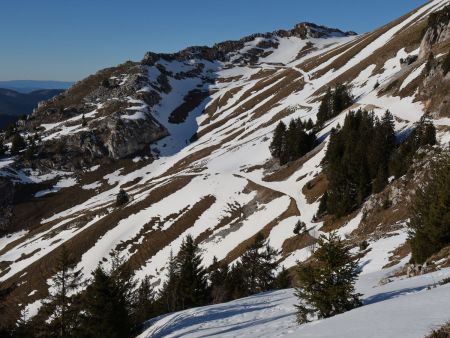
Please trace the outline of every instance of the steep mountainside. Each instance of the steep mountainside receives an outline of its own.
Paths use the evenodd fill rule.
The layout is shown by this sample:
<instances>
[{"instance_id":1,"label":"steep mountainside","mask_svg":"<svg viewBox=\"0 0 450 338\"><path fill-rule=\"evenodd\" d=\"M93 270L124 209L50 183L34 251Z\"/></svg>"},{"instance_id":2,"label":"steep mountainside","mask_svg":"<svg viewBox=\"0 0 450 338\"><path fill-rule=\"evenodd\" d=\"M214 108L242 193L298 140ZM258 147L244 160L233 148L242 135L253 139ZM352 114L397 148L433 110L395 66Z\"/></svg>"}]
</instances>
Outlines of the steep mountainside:
<instances>
[{"instance_id":1,"label":"steep mountainside","mask_svg":"<svg viewBox=\"0 0 450 338\"><path fill-rule=\"evenodd\" d=\"M410 197L432 153L424 157L413 173L394 180L380 193L371 196L359 210L344 218L319 221L314 217L327 184L321 165L332 128L342 124L348 109L328 122L317 134L319 145L305 156L282 167L270 155L269 146L275 126L282 120L288 123L292 117L315 121L321 98L330 85L349 83L356 101L350 109L365 108L380 116L388 109L393 114L398 137L405 135L424 113L432 117L442 146L450 142L450 78L449 71L450 24L448 19L437 19L434 14L449 4L448 0L435 0L373 32L361 35L306 23L295 26L292 30L253 35L237 41L227 41L211 47L194 47L172 54L147 53L141 62L130 62L100 71L77 83L60 95L40 105L19 129L24 136L39 135L33 158L22 159L20 154L0 159L0 189L5 192L0 199L0 232L0 289L5 291L9 314L0 320L17 316L20 306L27 306L33 315L47 294L57 249L64 243L75 257L86 279L101 260L107 265L110 250L117 248L130 263L137 277L149 276L157 289L163 281L170 252L176 254L183 237L190 233L201 246L205 267L211 264L214 256L226 262L235 261L259 231L279 250L281 263L288 268L310 256L310 247L321 232L334 229L356 246L365 239L370 244L362 259L364 273L377 271L388 265L404 264L408 259L406 224ZM121 188L130 195L130 203L116 207L116 196ZM298 220L304 221L309 233L296 235L293 231ZM387 198L390 206L382 207Z\"/></svg>"}]
</instances>

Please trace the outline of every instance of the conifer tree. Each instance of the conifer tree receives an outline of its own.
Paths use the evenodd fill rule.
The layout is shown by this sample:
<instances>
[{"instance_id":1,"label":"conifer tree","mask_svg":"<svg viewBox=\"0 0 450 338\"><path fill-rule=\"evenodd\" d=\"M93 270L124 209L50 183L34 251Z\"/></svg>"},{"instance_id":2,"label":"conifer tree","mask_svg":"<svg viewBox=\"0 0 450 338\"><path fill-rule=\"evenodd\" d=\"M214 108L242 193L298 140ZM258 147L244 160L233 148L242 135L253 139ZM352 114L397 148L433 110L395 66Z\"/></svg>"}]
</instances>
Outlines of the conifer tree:
<instances>
[{"instance_id":1,"label":"conifer tree","mask_svg":"<svg viewBox=\"0 0 450 338\"><path fill-rule=\"evenodd\" d=\"M335 233L330 233L328 236L322 235L319 238L317 251L314 253L313 260L308 262L299 263L297 275L298 279L298 285L295 294L299 301L297 307L297 319L299 323L306 323L316 316L320 319L330 317L350 310L361 305L360 295L355 292L354 284L358 274L358 264L352 257L349 250Z\"/></svg>"},{"instance_id":2,"label":"conifer tree","mask_svg":"<svg viewBox=\"0 0 450 338\"><path fill-rule=\"evenodd\" d=\"M309 118L306 123L305 125L305 129L308 130L312 130L314 128L314 124L311 118Z\"/></svg>"},{"instance_id":3,"label":"conifer tree","mask_svg":"<svg viewBox=\"0 0 450 338\"><path fill-rule=\"evenodd\" d=\"M277 289L283 289L290 288L292 284L292 279L288 270L283 266L280 272L278 273L274 282L274 287Z\"/></svg>"},{"instance_id":4,"label":"conifer tree","mask_svg":"<svg viewBox=\"0 0 450 338\"><path fill-rule=\"evenodd\" d=\"M48 329L56 337L69 337L73 336L78 324L78 310L74 303L75 292L83 285L81 269L75 270L75 263L71 257L65 245L63 245L60 252L59 256L55 265L55 274L51 279L51 285L50 294L44 305L44 312L51 317L48 323L49 327Z\"/></svg>"},{"instance_id":5,"label":"conifer tree","mask_svg":"<svg viewBox=\"0 0 450 338\"><path fill-rule=\"evenodd\" d=\"M163 313L176 311L178 307L177 289L179 280L176 261L171 250L169 260L167 266L167 270L166 279L163 285L159 294L158 300L160 304L161 310Z\"/></svg>"},{"instance_id":6,"label":"conifer tree","mask_svg":"<svg viewBox=\"0 0 450 338\"><path fill-rule=\"evenodd\" d=\"M178 267L178 281L177 290L180 309L184 309L204 305L209 301L206 274L206 272L202 266L202 258L199 252L199 248L190 234L183 241L176 259Z\"/></svg>"},{"instance_id":7,"label":"conifer tree","mask_svg":"<svg viewBox=\"0 0 450 338\"><path fill-rule=\"evenodd\" d=\"M119 191L119 192L116 197L116 206L121 206L129 202L129 196L124 189L121 188Z\"/></svg>"},{"instance_id":8,"label":"conifer tree","mask_svg":"<svg viewBox=\"0 0 450 338\"><path fill-rule=\"evenodd\" d=\"M286 126L281 120L275 129L272 141L269 147L271 153L274 158L280 159L282 154L282 149L283 151L285 140Z\"/></svg>"},{"instance_id":9,"label":"conifer tree","mask_svg":"<svg viewBox=\"0 0 450 338\"><path fill-rule=\"evenodd\" d=\"M317 116L317 125L321 125L331 117L332 111L333 99L333 95L330 87L328 87L327 91L323 98L322 99L320 107L319 105L319 110Z\"/></svg>"},{"instance_id":10,"label":"conifer tree","mask_svg":"<svg viewBox=\"0 0 450 338\"><path fill-rule=\"evenodd\" d=\"M216 257L214 257L213 262L211 266L211 271L209 277L211 288L211 296L213 304L221 303L227 301L231 299L231 291L228 284L229 280L229 270L228 265L219 263Z\"/></svg>"},{"instance_id":11,"label":"conifer tree","mask_svg":"<svg viewBox=\"0 0 450 338\"><path fill-rule=\"evenodd\" d=\"M275 279L275 270L278 265L276 258L278 252L269 245L265 240L262 234L258 233L253 244L251 244L241 257L240 265L243 281L242 289L245 296L250 295L271 289Z\"/></svg>"},{"instance_id":12,"label":"conifer tree","mask_svg":"<svg viewBox=\"0 0 450 338\"><path fill-rule=\"evenodd\" d=\"M0 157L4 155L6 151L7 150L5 145L4 144L4 140L0 135Z\"/></svg>"},{"instance_id":13,"label":"conifer tree","mask_svg":"<svg viewBox=\"0 0 450 338\"><path fill-rule=\"evenodd\" d=\"M410 166L418 149L436 144L436 130L433 124L426 116L422 116L419 122L415 124L414 128L406 140L394 152L389 165L390 172L397 178L405 174Z\"/></svg>"},{"instance_id":14,"label":"conifer tree","mask_svg":"<svg viewBox=\"0 0 450 338\"><path fill-rule=\"evenodd\" d=\"M82 114L82 127L86 127L87 126L87 122L84 114Z\"/></svg>"},{"instance_id":15,"label":"conifer tree","mask_svg":"<svg viewBox=\"0 0 450 338\"><path fill-rule=\"evenodd\" d=\"M437 252L444 247L450 244L450 154L447 152L438 157L431 165L431 172L428 177L426 184L423 188L419 187L412 205L412 215L408 224L409 228L410 242L412 249L412 257L415 262L422 263L433 254Z\"/></svg>"},{"instance_id":16,"label":"conifer tree","mask_svg":"<svg viewBox=\"0 0 450 338\"><path fill-rule=\"evenodd\" d=\"M294 228L294 234L298 235L306 231L306 224L303 222L299 220L296 224Z\"/></svg>"},{"instance_id":17,"label":"conifer tree","mask_svg":"<svg viewBox=\"0 0 450 338\"><path fill-rule=\"evenodd\" d=\"M138 329L142 324L142 323L156 315L157 315L155 303L155 294L152 288L149 276L145 276L141 281L136 291L135 298L133 306L133 312L134 324Z\"/></svg>"},{"instance_id":18,"label":"conifer tree","mask_svg":"<svg viewBox=\"0 0 450 338\"><path fill-rule=\"evenodd\" d=\"M81 336L86 337L128 337L132 334L133 323L131 318L133 305L134 289L136 285L131 276L131 271L119 256L114 250L111 254L112 262L112 267L110 271L105 271L101 264L96 268L92 274L92 281L87 288L83 300L82 309L83 317L81 323Z\"/></svg>"},{"instance_id":19,"label":"conifer tree","mask_svg":"<svg viewBox=\"0 0 450 338\"><path fill-rule=\"evenodd\" d=\"M24 139L20 134L19 132L15 132L15 133L12 140L11 152L13 155L17 154L26 147L26 143Z\"/></svg>"}]
</instances>

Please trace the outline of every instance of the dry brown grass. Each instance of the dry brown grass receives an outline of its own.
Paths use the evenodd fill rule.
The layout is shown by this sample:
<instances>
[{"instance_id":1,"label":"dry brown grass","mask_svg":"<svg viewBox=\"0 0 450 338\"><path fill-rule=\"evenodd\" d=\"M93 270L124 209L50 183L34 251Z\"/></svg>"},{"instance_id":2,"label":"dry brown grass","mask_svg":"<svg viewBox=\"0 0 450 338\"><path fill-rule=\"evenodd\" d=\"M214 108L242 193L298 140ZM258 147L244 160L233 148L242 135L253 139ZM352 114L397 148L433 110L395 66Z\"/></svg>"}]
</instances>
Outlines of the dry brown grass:
<instances>
[{"instance_id":1,"label":"dry brown grass","mask_svg":"<svg viewBox=\"0 0 450 338\"><path fill-rule=\"evenodd\" d=\"M295 202L292 198L290 204L288 207L281 215L264 226L260 232L266 239L269 235L271 230L283 220L289 217L294 216L300 216L300 215ZM228 253L224 260L228 264L233 261L239 257L245 252L249 245L251 245L255 240L257 235L255 235L241 242L233 249Z\"/></svg>"},{"instance_id":2,"label":"dry brown grass","mask_svg":"<svg viewBox=\"0 0 450 338\"><path fill-rule=\"evenodd\" d=\"M66 242L65 245L71 254L73 259L77 262L81 259L82 254L94 246L96 241L100 238L108 231L118 224L120 220L126 218L130 215L137 212L162 199L166 196L180 189L185 186L192 180L193 176L180 176L165 184L153 190L147 198L133 205L121 208L117 208L112 212ZM48 286L46 282L54 273L53 269L59 256L59 250L55 249L26 268L0 284L0 290L4 290L14 285L18 285L8 296L4 302L10 311L6 319L17 318L19 313L18 304L22 299L26 299L26 304L47 296L48 290ZM83 218L75 221L86 223L92 219L96 215L92 212L85 212ZM35 295L28 297L26 296L34 289L38 290ZM27 274L23 275L25 271Z\"/></svg>"},{"instance_id":3,"label":"dry brown grass","mask_svg":"<svg viewBox=\"0 0 450 338\"><path fill-rule=\"evenodd\" d=\"M263 177L263 181L268 182L280 181L287 180L289 177L302 168L303 164L316 155L323 147L324 142L305 155L297 160L289 163L283 166L278 170Z\"/></svg>"},{"instance_id":4,"label":"dry brown grass","mask_svg":"<svg viewBox=\"0 0 450 338\"><path fill-rule=\"evenodd\" d=\"M322 172L317 176L307 183L305 185L302 190L302 192L304 195L306 199L309 204L316 202L325 192L327 189L328 185L328 181L326 175Z\"/></svg>"},{"instance_id":5,"label":"dry brown grass","mask_svg":"<svg viewBox=\"0 0 450 338\"><path fill-rule=\"evenodd\" d=\"M383 72L383 66L386 61L394 56L402 48L406 48L406 51L412 51L418 47L422 38L421 33L425 24L423 20L398 33L381 48L378 49L368 57L336 78L330 83L316 91L313 95L319 95L325 91L328 86L338 83L344 83L352 80L358 76L360 72L373 64L377 65L373 73L379 73ZM321 76L330 70L334 69L338 69L344 66L353 57L369 44L393 27L406 19L411 13L383 27L371 34L369 38L355 48L348 51L335 60L327 67L314 74L316 78Z\"/></svg>"},{"instance_id":6,"label":"dry brown grass","mask_svg":"<svg viewBox=\"0 0 450 338\"><path fill-rule=\"evenodd\" d=\"M203 213L212 206L216 200L215 196L208 195L203 198L186 211L182 213L180 217L167 229L163 230L157 229L153 229L145 233L143 241L138 245L134 246L135 253L130 257L129 262L132 269L135 270L139 268L161 249L165 247L187 230L188 230ZM152 221L146 229L150 229L153 222Z\"/></svg>"},{"instance_id":7,"label":"dry brown grass","mask_svg":"<svg viewBox=\"0 0 450 338\"><path fill-rule=\"evenodd\" d=\"M346 216L339 218L336 217L332 215L327 215L324 217L324 221L323 225L320 229L320 231L327 232L331 232L336 230L344 226L345 225L357 215L358 211L354 211L354 212Z\"/></svg>"},{"instance_id":8,"label":"dry brown grass","mask_svg":"<svg viewBox=\"0 0 450 338\"><path fill-rule=\"evenodd\" d=\"M295 251L298 250L306 248L313 245L313 244L317 242L317 240L306 232L306 233L301 234L290 238L285 241L282 246L283 255L286 256L290 253Z\"/></svg>"},{"instance_id":9,"label":"dry brown grass","mask_svg":"<svg viewBox=\"0 0 450 338\"><path fill-rule=\"evenodd\" d=\"M398 247L393 251L391 252L392 254L389 258L389 263L384 266L383 265L383 269L391 267L396 265L400 263L400 261L404 258L411 252L411 248L409 242L405 242L405 243Z\"/></svg>"},{"instance_id":10,"label":"dry brown grass","mask_svg":"<svg viewBox=\"0 0 450 338\"><path fill-rule=\"evenodd\" d=\"M430 334L425 337L427 338L450 338L450 321L439 328L434 330Z\"/></svg>"}]
</instances>

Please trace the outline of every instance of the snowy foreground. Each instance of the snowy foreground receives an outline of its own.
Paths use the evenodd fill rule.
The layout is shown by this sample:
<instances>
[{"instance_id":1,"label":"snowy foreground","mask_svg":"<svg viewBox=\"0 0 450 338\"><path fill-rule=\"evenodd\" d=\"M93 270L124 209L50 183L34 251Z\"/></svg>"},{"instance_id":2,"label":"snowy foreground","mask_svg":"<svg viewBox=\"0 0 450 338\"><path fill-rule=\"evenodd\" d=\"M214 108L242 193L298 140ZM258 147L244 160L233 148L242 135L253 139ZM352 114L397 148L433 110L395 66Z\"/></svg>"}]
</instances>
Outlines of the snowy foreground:
<instances>
[{"instance_id":1,"label":"snowy foreground","mask_svg":"<svg viewBox=\"0 0 450 338\"><path fill-rule=\"evenodd\" d=\"M299 326L295 321L295 310L294 305L297 301L293 294L293 289L269 292L222 304L192 309L160 317L138 338L187 337L241 337L245 338L270 337L402 337L423 337L450 319L450 284L434 287L436 283L450 275L450 267L433 273L408 279L404 278L396 279L392 282L381 286L377 283L385 275L386 271L361 275L357 285L358 292L364 293L364 306L341 315Z\"/></svg>"}]
</instances>

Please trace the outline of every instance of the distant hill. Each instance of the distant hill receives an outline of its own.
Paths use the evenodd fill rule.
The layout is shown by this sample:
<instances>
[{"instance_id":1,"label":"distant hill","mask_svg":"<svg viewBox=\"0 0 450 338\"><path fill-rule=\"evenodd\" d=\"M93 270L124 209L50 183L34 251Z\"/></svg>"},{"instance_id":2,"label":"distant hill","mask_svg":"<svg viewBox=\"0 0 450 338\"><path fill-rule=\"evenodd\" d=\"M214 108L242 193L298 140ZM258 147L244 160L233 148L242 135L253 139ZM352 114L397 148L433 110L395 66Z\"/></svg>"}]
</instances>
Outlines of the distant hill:
<instances>
[{"instance_id":1,"label":"distant hill","mask_svg":"<svg viewBox=\"0 0 450 338\"><path fill-rule=\"evenodd\" d=\"M21 93L17 91L9 89L0 88L0 129L7 124L16 120L22 115L31 113L40 101L45 101L59 94L65 90L63 89L46 89L36 90L29 93Z\"/></svg>"},{"instance_id":2,"label":"distant hill","mask_svg":"<svg viewBox=\"0 0 450 338\"><path fill-rule=\"evenodd\" d=\"M44 89L67 89L74 84L73 82L63 81L50 81L28 80L12 80L10 81L0 81L0 88L4 88L14 90L21 93L29 93L33 91Z\"/></svg>"}]
</instances>

